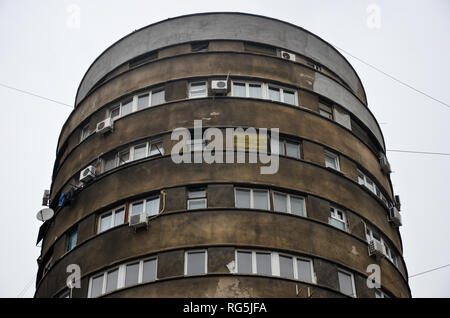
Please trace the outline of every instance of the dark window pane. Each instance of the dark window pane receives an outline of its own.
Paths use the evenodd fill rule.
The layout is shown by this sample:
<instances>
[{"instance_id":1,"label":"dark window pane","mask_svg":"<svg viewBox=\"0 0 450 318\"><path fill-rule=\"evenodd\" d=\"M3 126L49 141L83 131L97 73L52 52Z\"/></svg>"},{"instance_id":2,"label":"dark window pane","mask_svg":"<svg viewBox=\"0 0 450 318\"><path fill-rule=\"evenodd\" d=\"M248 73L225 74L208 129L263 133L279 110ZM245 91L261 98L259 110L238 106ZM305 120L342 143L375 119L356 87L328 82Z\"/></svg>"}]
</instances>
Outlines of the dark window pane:
<instances>
[{"instance_id":1,"label":"dark window pane","mask_svg":"<svg viewBox=\"0 0 450 318\"><path fill-rule=\"evenodd\" d=\"M271 254L267 253L256 253L256 260L257 272L258 274L267 275L272 275L271 264Z\"/></svg>"},{"instance_id":2,"label":"dark window pane","mask_svg":"<svg viewBox=\"0 0 450 318\"><path fill-rule=\"evenodd\" d=\"M133 263L135 264L130 264L126 266L125 285L126 286L128 286L133 285L138 283L139 269L139 263Z\"/></svg>"},{"instance_id":3,"label":"dark window pane","mask_svg":"<svg viewBox=\"0 0 450 318\"><path fill-rule=\"evenodd\" d=\"M206 273L205 263L206 253L204 252L190 252L192 253L188 253L187 260L188 264L187 265L187 275L191 275L202 274Z\"/></svg>"},{"instance_id":4,"label":"dark window pane","mask_svg":"<svg viewBox=\"0 0 450 318\"><path fill-rule=\"evenodd\" d=\"M102 294L103 286L103 279L104 275L103 274L99 276L94 278L92 281L91 290L91 297L97 297L101 295Z\"/></svg>"},{"instance_id":5,"label":"dark window pane","mask_svg":"<svg viewBox=\"0 0 450 318\"><path fill-rule=\"evenodd\" d=\"M118 283L118 269L112 271L107 273L106 292L110 292L117 289Z\"/></svg>"},{"instance_id":6,"label":"dark window pane","mask_svg":"<svg viewBox=\"0 0 450 318\"><path fill-rule=\"evenodd\" d=\"M283 256L280 255L279 257L280 265L280 276L289 278L293 278L294 277L293 268L293 262L291 257Z\"/></svg>"},{"instance_id":7,"label":"dark window pane","mask_svg":"<svg viewBox=\"0 0 450 318\"><path fill-rule=\"evenodd\" d=\"M157 259L154 259L150 260L144 261L143 266L143 282L147 282L156 280L157 274Z\"/></svg>"},{"instance_id":8,"label":"dark window pane","mask_svg":"<svg viewBox=\"0 0 450 318\"><path fill-rule=\"evenodd\" d=\"M252 273L252 253L250 252L237 252L238 273L243 273L247 274Z\"/></svg>"}]
</instances>

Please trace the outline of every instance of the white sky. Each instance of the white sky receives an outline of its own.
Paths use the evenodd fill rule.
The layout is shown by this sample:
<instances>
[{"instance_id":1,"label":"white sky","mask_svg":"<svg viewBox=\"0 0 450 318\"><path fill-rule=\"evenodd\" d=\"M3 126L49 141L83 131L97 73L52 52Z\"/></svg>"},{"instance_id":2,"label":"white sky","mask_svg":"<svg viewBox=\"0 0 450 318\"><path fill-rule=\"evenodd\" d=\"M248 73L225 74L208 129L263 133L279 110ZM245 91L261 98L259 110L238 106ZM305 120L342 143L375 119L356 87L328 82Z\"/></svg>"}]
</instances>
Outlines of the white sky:
<instances>
[{"instance_id":1,"label":"white sky","mask_svg":"<svg viewBox=\"0 0 450 318\"><path fill-rule=\"evenodd\" d=\"M306 29L341 48L417 88L449 104L450 96L448 75L450 71L450 0L416 1L298 1L195 1L61 1L28 1L0 0L0 83L28 91L72 105L79 82L89 66L100 53L115 41L138 28L171 17L193 13L213 11L238 11L264 15L290 22ZM1 110L0 125L2 155L0 159L1 184L0 199L2 206L0 229L0 297L16 297L22 293L24 297L33 297L35 276L40 249L35 244L40 224L34 216L40 208L43 190L49 188L59 132L70 112L70 108L0 87ZM402 204L404 256L411 275L450 263L449 206L450 156L438 156L394 153L387 154L394 171L392 178L395 192L401 196ZM388 149L400 149L450 153L449 135L450 109L397 83L344 54L355 68L362 80L368 96L369 106L381 125ZM410 279L413 297L450 297L450 267ZM372 2L380 8L380 28L369 28L367 8ZM80 7L80 28L74 28L67 21L70 15L67 9L72 3Z\"/></svg>"}]
</instances>

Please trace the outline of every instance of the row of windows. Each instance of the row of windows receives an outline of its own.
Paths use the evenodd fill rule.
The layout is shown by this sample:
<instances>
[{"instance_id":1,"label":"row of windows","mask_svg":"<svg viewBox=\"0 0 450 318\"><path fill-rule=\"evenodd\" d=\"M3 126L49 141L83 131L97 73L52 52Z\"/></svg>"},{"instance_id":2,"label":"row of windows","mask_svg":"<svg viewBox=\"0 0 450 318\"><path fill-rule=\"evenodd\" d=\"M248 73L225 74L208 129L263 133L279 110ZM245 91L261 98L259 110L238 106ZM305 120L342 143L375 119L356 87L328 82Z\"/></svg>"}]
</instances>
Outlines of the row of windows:
<instances>
[{"instance_id":1,"label":"row of windows","mask_svg":"<svg viewBox=\"0 0 450 318\"><path fill-rule=\"evenodd\" d=\"M357 171L358 177L358 184L363 185L367 188L379 198L385 205L389 207L389 204L387 200L380 190L373 181L358 169Z\"/></svg>"},{"instance_id":2,"label":"row of windows","mask_svg":"<svg viewBox=\"0 0 450 318\"><path fill-rule=\"evenodd\" d=\"M109 108L107 116L113 120L116 120L131 113L153 106L161 104L165 102L165 90L160 88L138 94L132 97L127 98L119 103ZM81 131L80 136L80 142L87 138L96 129L89 123L84 126Z\"/></svg>"},{"instance_id":3,"label":"row of windows","mask_svg":"<svg viewBox=\"0 0 450 318\"><path fill-rule=\"evenodd\" d=\"M263 189L247 188L236 187L234 190L235 202L234 204L236 208L245 209L257 209L291 214L303 217L307 217L306 201L305 197L282 192ZM157 216L160 212L160 195L154 195L146 198L137 200L130 203L119 206L99 215L97 223L97 233L103 232L114 227L128 223L130 217L134 215L145 213L147 217ZM186 204L188 210L204 209L208 208L207 192L206 188L190 188L187 193ZM369 244L373 239L379 241L383 247L385 256L399 269L400 263L399 258L386 240L382 239L378 232L367 226L366 229L366 239ZM330 204L330 210L328 220L328 224L341 230L348 232L348 227L347 212L339 207ZM67 232L67 240L66 251L69 251L75 247L77 243L77 229L74 228Z\"/></svg>"},{"instance_id":4,"label":"row of windows","mask_svg":"<svg viewBox=\"0 0 450 318\"><path fill-rule=\"evenodd\" d=\"M102 166L102 171L105 172L127 163L147 157L151 157L160 155L164 155L164 151L163 146L161 141L146 141L128 147L119 151L110 153L103 157L102 158L103 165Z\"/></svg>"},{"instance_id":5,"label":"row of windows","mask_svg":"<svg viewBox=\"0 0 450 318\"><path fill-rule=\"evenodd\" d=\"M247 250L235 249L235 257L234 268L229 268L231 273L262 275L281 277L297 280L313 284L317 284L317 278L315 273L312 259L277 252L254 250ZM142 260L134 261L117 266L102 273L94 275L90 278L89 284L88 297L93 298L123 288L157 280L157 275L158 257L151 257ZM184 276L199 275L204 275L208 273L208 254L207 250L191 250L184 253ZM353 273L338 267L337 276L340 292L352 297L356 297L356 291ZM378 290L376 290L376 297L387 297L384 293Z\"/></svg>"}]
</instances>

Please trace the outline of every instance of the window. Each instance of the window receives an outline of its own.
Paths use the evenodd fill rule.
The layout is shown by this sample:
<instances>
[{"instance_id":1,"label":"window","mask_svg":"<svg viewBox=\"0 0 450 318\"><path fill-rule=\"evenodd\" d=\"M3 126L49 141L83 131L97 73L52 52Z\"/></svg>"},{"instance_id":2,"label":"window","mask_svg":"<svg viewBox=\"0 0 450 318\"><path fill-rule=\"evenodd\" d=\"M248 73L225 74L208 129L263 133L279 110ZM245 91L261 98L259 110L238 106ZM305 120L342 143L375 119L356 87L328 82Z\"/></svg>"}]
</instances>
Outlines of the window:
<instances>
[{"instance_id":1,"label":"window","mask_svg":"<svg viewBox=\"0 0 450 318\"><path fill-rule=\"evenodd\" d=\"M151 96L151 106L153 106L161 104L165 102L165 90L160 90L156 91L152 91Z\"/></svg>"},{"instance_id":2,"label":"window","mask_svg":"<svg viewBox=\"0 0 450 318\"><path fill-rule=\"evenodd\" d=\"M149 104L150 98L149 100L149 95L148 93L140 96L138 96L137 109L140 110L145 108L151 105Z\"/></svg>"},{"instance_id":3,"label":"window","mask_svg":"<svg viewBox=\"0 0 450 318\"><path fill-rule=\"evenodd\" d=\"M125 287L137 284L139 280L139 262L135 263L133 263L126 265L125 276Z\"/></svg>"},{"instance_id":4,"label":"window","mask_svg":"<svg viewBox=\"0 0 450 318\"><path fill-rule=\"evenodd\" d=\"M332 107L329 106L319 102L319 114L328 119L333 120L333 114Z\"/></svg>"},{"instance_id":5,"label":"window","mask_svg":"<svg viewBox=\"0 0 450 318\"><path fill-rule=\"evenodd\" d=\"M121 116L123 116L127 115L132 112L132 108L133 102L132 98L121 103Z\"/></svg>"},{"instance_id":6,"label":"window","mask_svg":"<svg viewBox=\"0 0 450 318\"><path fill-rule=\"evenodd\" d=\"M194 52L207 52L209 49L209 42L207 41L201 41L199 42L195 42L191 43L191 51Z\"/></svg>"},{"instance_id":7,"label":"window","mask_svg":"<svg viewBox=\"0 0 450 318\"><path fill-rule=\"evenodd\" d=\"M358 183L365 186L372 192L377 195L376 191L377 191L375 186L372 180L371 180L363 173L358 169L357 171L358 175Z\"/></svg>"},{"instance_id":8,"label":"window","mask_svg":"<svg viewBox=\"0 0 450 318\"><path fill-rule=\"evenodd\" d=\"M330 211L329 224L333 226L342 230L347 231L347 227L346 216L345 212L334 207L330 207Z\"/></svg>"},{"instance_id":9,"label":"window","mask_svg":"<svg viewBox=\"0 0 450 318\"><path fill-rule=\"evenodd\" d=\"M352 274L348 272L342 270L338 270L338 274L339 286L341 292L347 295L354 297L356 297L355 287L354 283L354 279Z\"/></svg>"},{"instance_id":10,"label":"window","mask_svg":"<svg viewBox=\"0 0 450 318\"><path fill-rule=\"evenodd\" d=\"M235 189L235 207L240 208L247 208L258 209L269 210L269 194L267 190L245 189Z\"/></svg>"},{"instance_id":11,"label":"window","mask_svg":"<svg viewBox=\"0 0 450 318\"><path fill-rule=\"evenodd\" d=\"M387 295L378 289L375 289L375 298L390 298Z\"/></svg>"},{"instance_id":12,"label":"window","mask_svg":"<svg viewBox=\"0 0 450 318\"><path fill-rule=\"evenodd\" d=\"M125 207L123 206L121 207L103 214L99 217L99 220L97 233L100 233L114 227L124 224L125 211Z\"/></svg>"},{"instance_id":13,"label":"window","mask_svg":"<svg viewBox=\"0 0 450 318\"><path fill-rule=\"evenodd\" d=\"M111 153L106 155L102 158L103 164L103 172L105 172L132 161L142 159L149 156L163 155L164 153L162 142L158 141L148 142L135 145L125 149L117 153Z\"/></svg>"},{"instance_id":14,"label":"window","mask_svg":"<svg viewBox=\"0 0 450 318\"><path fill-rule=\"evenodd\" d=\"M296 259L297 263L297 267L298 279L306 282L313 283L315 282L315 278L313 274L314 273L313 268L313 264L311 260L298 258Z\"/></svg>"},{"instance_id":15,"label":"window","mask_svg":"<svg viewBox=\"0 0 450 318\"><path fill-rule=\"evenodd\" d=\"M154 281L157 279L157 258L155 257L150 258L121 265L118 267L108 270L103 273L93 276L89 282L88 297L92 298L100 296L106 293L112 292L118 289L133 285Z\"/></svg>"},{"instance_id":16,"label":"window","mask_svg":"<svg viewBox=\"0 0 450 318\"><path fill-rule=\"evenodd\" d=\"M185 275L195 275L206 274L207 272L207 252L205 251L189 251L191 252L186 252L185 261Z\"/></svg>"},{"instance_id":17,"label":"window","mask_svg":"<svg viewBox=\"0 0 450 318\"><path fill-rule=\"evenodd\" d=\"M302 216L306 216L305 200L303 197L293 196L288 194L284 194L276 192L275 191L273 197L274 203L274 210L278 212L283 212L290 213L296 215Z\"/></svg>"},{"instance_id":18,"label":"window","mask_svg":"<svg viewBox=\"0 0 450 318\"><path fill-rule=\"evenodd\" d=\"M77 234L78 236L77 228L73 228L75 229L70 230L67 236L68 237L67 242L66 250L67 252L73 249L77 244Z\"/></svg>"},{"instance_id":19,"label":"window","mask_svg":"<svg viewBox=\"0 0 450 318\"><path fill-rule=\"evenodd\" d=\"M159 214L160 204L160 197L158 196L154 196L156 197L151 197L144 200L137 201L132 203L131 205L130 212L130 216L140 214L145 212L147 216L153 216Z\"/></svg>"},{"instance_id":20,"label":"window","mask_svg":"<svg viewBox=\"0 0 450 318\"><path fill-rule=\"evenodd\" d=\"M280 276L292 279L297 279L305 282L314 283L316 282L312 260L293 256L280 254L275 252L261 251L236 250L236 256L237 273L244 274L251 274Z\"/></svg>"},{"instance_id":21,"label":"window","mask_svg":"<svg viewBox=\"0 0 450 318\"><path fill-rule=\"evenodd\" d=\"M300 145L299 143L290 141L284 139L280 139L279 142L279 154L281 155L299 159L301 158ZM276 147L276 146L273 140L271 143L272 148ZM271 150L274 151L272 152L276 153L276 148Z\"/></svg>"},{"instance_id":22,"label":"window","mask_svg":"<svg viewBox=\"0 0 450 318\"><path fill-rule=\"evenodd\" d=\"M90 125L88 125L90 124L86 125L82 128L80 136L80 142L81 142L85 139L91 134Z\"/></svg>"},{"instance_id":23,"label":"window","mask_svg":"<svg viewBox=\"0 0 450 318\"><path fill-rule=\"evenodd\" d=\"M338 155L332 153L327 151L325 151L325 165L327 168L331 168L335 170L340 171L339 160L339 159Z\"/></svg>"},{"instance_id":24,"label":"window","mask_svg":"<svg viewBox=\"0 0 450 318\"><path fill-rule=\"evenodd\" d=\"M158 51L153 51L144 54L133 59L129 62L129 67L132 68L141 65L158 58Z\"/></svg>"},{"instance_id":25,"label":"window","mask_svg":"<svg viewBox=\"0 0 450 318\"><path fill-rule=\"evenodd\" d=\"M251 252L243 251L237 251L236 257L237 259L237 272L239 273L246 274L250 274L253 272L252 265L252 254Z\"/></svg>"},{"instance_id":26,"label":"window","mask_svg":"<svg viewBox=\"0 0 450 318\"><path fill-rule=\"evenodd\" d=\"M280 276L283 277L290 278L294 278L293 260L292 257L287 256L279 255L280 269Z\"/></svg>"},{"instance_id":27,"label":"window","mask_svg":"<svg viewBox=\"0 0 450 318\"><path fill-rule=\"evenodd\" d=\"M232 89L231 94L235 97L244 97L251 98L268 99L274 101L285 103L293 105L297 105L297 92L294 90L281 87L269 84L259 83L255 82L239 81L232 81Z\"/></svg>"},{"instance_id":28,"label":"window","mask_svg":"<svg viewBox=\"0 0 450 318\"><path fill-rule=\"evenodd\" d=\"M272 275L271 253L257 252L255 253L256 259L256 272L257 274L266 275Z\"/></svg>"},{"instance_id":29,"label":"window","mask_svg":"<svg viewBox=\"0 0 450 318\"><path fill-rule=\"evenodd\" d=\"M244 42L244 50L247 51L256 53L272 55L276 56L277 55L277 51L275 47L263 44L258 43Z\"/></svg>"},{"instance_id":30,"label":"window","mask_svg":"<svg viewBox=\"0 0 450 318\"><path fill-rule=\"evenodd\" d=\"M381 237L377 232L370 227L366 225L366 238L368 243L369 243L373 240L377 241L383 248L383 253L386 257L389 260L398 268L400 267L399 263L398 258L393 249L388 242Z\"/></svg>"},{"instance_id":31,"label":"window","mask_svg":"<svg viewBox=\"0 0 450 318\"><path fill-rule=\"evenodd\" d=\"M206 191L205 189L196 189L194 190L190 190L188 196L187 206L188 210L198 209L202 209L207 208L207 204Z\"/></svg>"},{"instance_id":32,"label":"window","mask_svg":"<svg viewBox=\"0 0 450 318\"><path fill-rule=\"evenodd\" d=\"M207 84L204 80L203 82L196 82L190 83L189 88L189 98L196 98L207 97Z\"/></svg>"},{"instance_id":33,"label":"window","mask_svg":"<svg viewBox=\"0 0 450 318\"><path fill-rule=\"evenodd\" d=\"M110 117L111 119L115 119L119 117L120 117L120 106L117 106L113 107L110 111Z\"/></svg>"}]
</instances>

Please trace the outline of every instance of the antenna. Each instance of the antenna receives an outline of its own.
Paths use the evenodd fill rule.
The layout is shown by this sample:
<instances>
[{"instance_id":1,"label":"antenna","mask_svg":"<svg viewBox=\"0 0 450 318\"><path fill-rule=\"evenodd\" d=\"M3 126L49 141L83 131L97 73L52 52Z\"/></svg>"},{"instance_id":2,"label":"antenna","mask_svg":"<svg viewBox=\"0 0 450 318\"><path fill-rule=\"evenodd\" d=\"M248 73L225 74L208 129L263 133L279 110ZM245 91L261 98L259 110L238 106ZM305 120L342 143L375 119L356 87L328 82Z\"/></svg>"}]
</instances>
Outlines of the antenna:
<instances>
[{"instance_id":1,"label":"antenna","mask_svg":"<svg viewBox=\"0 0 450 318\"><path fill-rule=\"evenodd\" d=\"M43 209L42 209L37 213L36 218L40 221L44 222L52 218L54 214L54 213L53 209L49 208L45 208Z\"/></svg>"}]
</instances>

